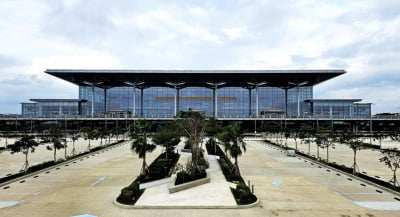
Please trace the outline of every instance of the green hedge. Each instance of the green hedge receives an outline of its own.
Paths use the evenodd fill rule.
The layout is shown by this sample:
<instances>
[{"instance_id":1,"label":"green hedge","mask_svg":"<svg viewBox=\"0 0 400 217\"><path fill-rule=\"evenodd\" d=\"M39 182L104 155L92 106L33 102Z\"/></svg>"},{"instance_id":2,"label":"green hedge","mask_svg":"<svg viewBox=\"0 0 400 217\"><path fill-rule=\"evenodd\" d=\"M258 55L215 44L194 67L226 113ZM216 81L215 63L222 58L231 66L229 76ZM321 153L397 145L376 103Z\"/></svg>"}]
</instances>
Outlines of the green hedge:
<instances>
[{"instance_id":1,"label":"green hedge","mask_svg":"<svg viewBox=\"0 0 400 217\"><path fill-rule=\"evenodd\" d=\"M120 203L128 205L133 205L140 197L143 194L144 190L145 189L140 190L138 180L135 180L133 183L126 187L122 189L120 194L117 198L117 201Z\"/></svg>"},{"instance_id":2,"label":"green hedge","mask_svg":"<svg viewBox=\"0 0 400 217\"><path fill-rule=\"evenodd\" d=\"M243 183L239 183L238 185L237 183L236 189L232 188L231 187L231 191L235 198L237 204L240 205L244 205L253 203L257 201L257 197L253 194L252 193L249 187Z\"/></svg>"}]
</instances>

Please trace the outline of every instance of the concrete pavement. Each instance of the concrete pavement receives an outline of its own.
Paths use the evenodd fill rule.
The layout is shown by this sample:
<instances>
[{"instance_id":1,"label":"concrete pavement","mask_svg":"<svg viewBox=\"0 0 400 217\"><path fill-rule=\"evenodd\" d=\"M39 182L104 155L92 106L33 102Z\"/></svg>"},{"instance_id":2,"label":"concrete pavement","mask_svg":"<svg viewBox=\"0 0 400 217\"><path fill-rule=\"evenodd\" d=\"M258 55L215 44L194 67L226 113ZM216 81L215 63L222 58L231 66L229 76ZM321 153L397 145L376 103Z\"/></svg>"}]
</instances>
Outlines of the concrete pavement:
<instances>
[{"instance_id":1,"label":"concrete pavement","mask_svg":"<svg viewBox=\"0 0 400 217\"><path fill-rule=\"evenodd\" d=\"M241 171L245 178L255 186L255 192L261 203L257 207L246 209L125 209L114 206L113 201L123 187L128 185L140 171L141 159L131 153L127 144L68 165L39 174L36 178L32 177L28 178L22 183L18 182L10 184L8 189L0 189L0 205L7 202L18 201L18 205L0 209L0 216L73 216L87 213L98 216L227 216L231 217L254 216L258 217L273 216L292 216L300 217L304 216L369 217L391 217L400 216L400 210L379 210L367 208L367 202L383 202L380 206L389 202L395 209L400 208L395 202L394 196L388 192L379 193L374 186L362 186L363 183L355 180L349 181L345 176L330 172L324 168L294 157L287 157L284 153L265 145L260 142L248 141L247 151L239 160ZM149 163L162 152L159 148L147 156ZM363 206L359 206L356 202L364 202Z\"/></svg>"}]
</instances>

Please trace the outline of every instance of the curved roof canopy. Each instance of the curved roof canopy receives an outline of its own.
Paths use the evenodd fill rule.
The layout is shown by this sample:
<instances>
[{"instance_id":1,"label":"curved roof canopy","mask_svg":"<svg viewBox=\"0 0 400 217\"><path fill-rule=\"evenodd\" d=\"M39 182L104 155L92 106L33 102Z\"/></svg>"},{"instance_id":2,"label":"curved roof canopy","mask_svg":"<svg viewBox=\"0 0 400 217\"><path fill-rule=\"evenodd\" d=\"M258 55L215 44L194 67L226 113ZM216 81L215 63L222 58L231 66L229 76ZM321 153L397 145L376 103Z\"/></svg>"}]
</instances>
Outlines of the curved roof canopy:
<instances>
[{"instance_id":1,"label":"curved roof canopy","mask_svg":"<svg viewBox=\"0 0 400 217\"><path fill-rule=\"evenodd\" d=\"M189 86L210 87L210 83L223 83L223 86L251 87L258 83L262 83L266 82L266 86L286 88L290 88L297 85L304 86L312 86L340 75L347 72L344 70L108 70L68 69L48 69L44 72L51 75L81 86L88 86L92 85L105 88L121 86L128 86L135 83L140 85L141 88L156 87L160 87L164 86L171 87L171 83L180 84L180 88Z\"/></svg>"}]
</instances>

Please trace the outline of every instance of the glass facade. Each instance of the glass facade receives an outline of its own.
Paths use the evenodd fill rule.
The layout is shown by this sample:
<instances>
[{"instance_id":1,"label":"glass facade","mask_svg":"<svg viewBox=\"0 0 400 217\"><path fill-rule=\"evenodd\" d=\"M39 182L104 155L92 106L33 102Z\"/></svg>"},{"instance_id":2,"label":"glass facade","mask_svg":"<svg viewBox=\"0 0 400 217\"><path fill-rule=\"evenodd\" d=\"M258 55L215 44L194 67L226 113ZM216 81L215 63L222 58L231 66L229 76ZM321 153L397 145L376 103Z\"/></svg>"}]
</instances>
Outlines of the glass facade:
<instances>
[{"instance_id":1,"label":"glass facade","mask_svg":"<svg viewBox=\"0 0 400 217\"><path fill-rule=\"evenodd\" d=\"M31 100L36 103L22 103L22 115L25 117L46 117L69 116L77 116L82 114L81 110L82 100L64 100L50 99L48 100L42 99L39 100Z\"/></svg>"},{"instance_id":2,"label":"glass facade","mask_svg":"<svg viewBox=\"0 0 400 217\"><path fill-rule=\"evenodd\" d=\"M138 117L173 117L175 113L175 89L172 87L153 87L142 89L136 88L134 97L134 87L116 87L105 90L101 88L94 87L94 115L103 115L114 111L129 112ZM213 116L215 112L215 94L217 98L217 117L223 117L236 118L257 117L257 92L255 88L250 89L239 87L222 87L217 89L202 87L186 87L178 89L177 98L177 112L181 111L194 110L201 111L208 116ZM284 114L285 110L285 89L274 87L263 86L258 88L258 114L262 116L267 116L271 113L277 113ZM290 88L287 92L288 112L288 116L301 116L310 112L310 107L304 100L311 100L313 96L313 90L312 86ZM79 86L79 98L89 101L83 107L82 111L84 115L91 115L92 102L92 87L88 86ZM133 109L133 101L135 98L135 109Z\"/></svg>"},{"instance_id":3,"label":"glass facade","mask_svg":"<svg viewBox=\"0 0 400 217\"><path fill-rule=\"evenodd\" d=\"M369 117L371 114L371 104L367 103L353 103L356 101L346 100L316 100L311 102L312 108L312 112L314 116L322 116L326 117L327 116L332 117L330 116L339 117L348 117L361 116L365 116Z\"/></svg>"},{"instance_id":4,"label":"glass facade","mask_svg":"<svg viewBox=\"0 0 400 217\"><path fill-rule=\"evenodd\" d=\"M24 117L36 117L38 114L38 110L37 103L21 103L21 109L23 118Z\"/></svg>"}]
</instances>

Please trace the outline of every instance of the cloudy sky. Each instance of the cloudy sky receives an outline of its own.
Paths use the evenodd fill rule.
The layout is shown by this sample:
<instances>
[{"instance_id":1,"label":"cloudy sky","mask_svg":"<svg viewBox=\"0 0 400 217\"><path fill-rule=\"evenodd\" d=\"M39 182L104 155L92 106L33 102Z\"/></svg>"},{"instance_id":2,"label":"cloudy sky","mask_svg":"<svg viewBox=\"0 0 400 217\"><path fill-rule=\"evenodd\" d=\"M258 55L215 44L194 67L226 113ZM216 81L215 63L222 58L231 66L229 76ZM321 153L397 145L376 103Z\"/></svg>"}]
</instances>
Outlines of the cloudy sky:
<instances>
[{"instance_id":1,"label":"cloudy sky","mask_svg":"<svg viewBox=\"0 0 400 217\"><path fill-rule=\"evenodd\" d=\"M384 112L400 112L400 8L400 2L396 0L238 0L162 0L156 1L116 0L0 0L0 113L20 113L20 102L29 102L29 98L78 98L78 87L45 74L43 70L60 68L75 69L83 68L94 69L346 69L347 74L314 87L314 98L362 98L364 102L373 102L373 113Z\"/></svg>"}]
</instances>

